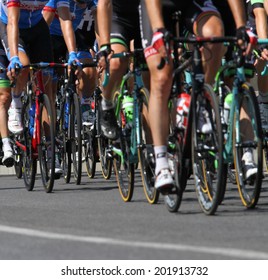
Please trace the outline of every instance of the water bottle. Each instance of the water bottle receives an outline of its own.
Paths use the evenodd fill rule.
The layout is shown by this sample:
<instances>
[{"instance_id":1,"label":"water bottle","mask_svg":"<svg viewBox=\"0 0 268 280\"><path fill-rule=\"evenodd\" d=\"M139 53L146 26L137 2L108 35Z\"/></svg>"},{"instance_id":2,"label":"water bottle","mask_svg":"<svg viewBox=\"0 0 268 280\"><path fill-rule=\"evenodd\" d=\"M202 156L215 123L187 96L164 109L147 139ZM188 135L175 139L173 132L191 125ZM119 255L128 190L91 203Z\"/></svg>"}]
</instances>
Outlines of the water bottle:
<instances>
[{"instance_id":1,"label":"water bottle","mask_svg":"<svg viewBox=\"0 0 268 280\"><path fill-rule=\"evenodd\" d=\"M130 96L125 96L122 103L122 106L126 119L128 123L132 121L133 119L133 104L134 98Z\"/></svg>"},{"instance_id":2,"label":"water bottle","mask_svg":"<svg viewBox=\"0 0 268 280\"><path fill-rule=\"evenodd\" d=\"M65 129L68 129L69 123L69 103L70 102L66 101L65 106L65 115L64 119Z\"/></svg>"},{"instance_id":3,"label":"water bottle","mask_svg":"<svg viewBox=\"0 0 268 280\"><path fill-rule=\"evenodd\" d=\"M182 129L186 129L188 122L188 115L190 106L190 102L191 98L189 94L185 93L182 93L178 95L177 104L176 121L177 127Z\"/></svg>"},{"instance_id":4,"label":"water bottle","mask_svg":"<svg viewBox=\"0 0 268 280\"><path fill-rule=\"evenodd\" d=\"M224 100L224 120L227 125L229 124L229 118L230 110L232 102L233 97L232 93L231 93L227 94L227 95Z\"/></svg>"},{"instance_id":5,"label":"water bottle","mask_svg":"<svg viewBox=\"0 0 268 280\"><path fill-rule=\"evenodd\" d=\"M29 131L31 136L33 136L34 132L35 115L35 104L34 102L29 110L29 117L30 115L29 122Z\"/></svg>"}]
</instances>

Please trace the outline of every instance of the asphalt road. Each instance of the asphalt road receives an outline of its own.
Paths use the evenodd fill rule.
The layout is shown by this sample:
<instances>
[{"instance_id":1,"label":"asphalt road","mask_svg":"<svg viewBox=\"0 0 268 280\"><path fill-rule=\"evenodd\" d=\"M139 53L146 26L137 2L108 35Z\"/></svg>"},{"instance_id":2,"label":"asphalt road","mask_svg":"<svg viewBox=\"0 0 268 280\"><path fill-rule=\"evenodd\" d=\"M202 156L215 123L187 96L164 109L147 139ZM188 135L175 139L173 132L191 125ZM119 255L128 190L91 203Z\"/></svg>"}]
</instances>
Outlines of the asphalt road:
<instances>
[{"instance_id":1,"label":"asphalt road","mask_svg":"<svg viewBox=\"0 0 268 280\"><path fill-rule=\"evenodd\" d=\"M90 179L84 173L81 185L77 186L73 183L67 184L61 179L56 181L53 193L47 194L43 189L39 178L33 191L29 193L24 186L23 179L18 179L13 175L0 175L0 260L7 260L33 259L40 260L80 260L123 259L127 260L154 259L190 259L268 259L268 178L264 179L262 193L257 207L253 210L246 210L242 205L235 185L228 184L225 201L214 216L205 216L200 210L193 187L193 180L189 181L179 212L174 214L168 212L162 200L156 205L149 205L146 201L138 174L132 202L124 203L120 197L114 175L106 182L98 171L96 178Z\"/></svg>"}]
</instances>

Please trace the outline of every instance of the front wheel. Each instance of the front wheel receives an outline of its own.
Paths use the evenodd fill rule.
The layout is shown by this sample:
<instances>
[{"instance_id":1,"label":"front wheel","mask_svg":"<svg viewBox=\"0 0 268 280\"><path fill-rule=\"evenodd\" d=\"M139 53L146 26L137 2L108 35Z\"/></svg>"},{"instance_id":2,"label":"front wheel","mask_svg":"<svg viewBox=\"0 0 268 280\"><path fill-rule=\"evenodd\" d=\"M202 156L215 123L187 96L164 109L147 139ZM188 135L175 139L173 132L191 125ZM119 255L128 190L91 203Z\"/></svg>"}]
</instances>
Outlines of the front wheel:
<instances>
[{"instance_id":1,"label":"front wheel","mask_svg":"<svg viewBox=\"0 0 268 280\"><path fill-rule=\"evenodd\" d=\"M155 189L154 185L155 177L155 163L153 143L151 133L149 126L148 116L148 112L149 92L145 87L140 90L140 103L139 101L140 106L141 126L141 143L138 148L138 156L140 165L140 169L143 187L144 192L147 200L150 204L156 204L159 199L159 192Z\"/></svg>"},{"instance_id":2,"label":"front wheel","mask_svg":"<svg viewBox=\"0 0 268 280\"><path fill-rule=\"evenodd\" d=\"M235 112L233 127L233 142L234 162L236 173L236 180L241 200L244 206L248 208L254 208L258 202L262 184L263 166L263 143L259 109L254 90L248 83L244 83L241 87L242 93L240 94L239 107L239 111Z\"/></svg>"},{"instance_id":3,"label":"front wheel","mask_svg":"<svg viewBox=\"0 0 268 280\"><path fill-rule=\"evenodd\" d=\"M82 169L82 133L81 135L82 127L82 123L81 112L80 101L78 95L75 93L73 93L73 101L71 104L71 120L70 124L71 130L71 145L72 153L73 167L74 177L76 185L78 185L81 183Z\"/></svg>"},{"instance_id":4,"label":"front wheel","mask_svg":"<svg viewBox=\"0 0 268 280\"><path fill-rule=\"evenodd\" d=\"M223 139L221 122L218 103L214 92L210 85L205 84L202 92L195 96L195 100L192 125L192 159L193 173L195 184L196 192L200 207L205 214L210 215L214 214L221 201L222 193L226 183L226 174L224 174L223 145Z\"/></svg>"},{"instance_id":5,"label":"front wheel","mask_svg":"<svg viewBox=\"0 0 268 280\"><path fill-rule=\"evenodd\" d=\"M131 135L131 131L126 130L126 124L124 120L124 114L121 107L118 116L117 115L118 122L120 129L120 135L119 139L113 143L114 167L115 172L120 194L122 199L126 202L131 201L133 195L134 187L134 183L135 163L131 163L131 152L130 147ZM119 92L114 93L114 98L118 103Z\"/></svg>"}]
</instances>

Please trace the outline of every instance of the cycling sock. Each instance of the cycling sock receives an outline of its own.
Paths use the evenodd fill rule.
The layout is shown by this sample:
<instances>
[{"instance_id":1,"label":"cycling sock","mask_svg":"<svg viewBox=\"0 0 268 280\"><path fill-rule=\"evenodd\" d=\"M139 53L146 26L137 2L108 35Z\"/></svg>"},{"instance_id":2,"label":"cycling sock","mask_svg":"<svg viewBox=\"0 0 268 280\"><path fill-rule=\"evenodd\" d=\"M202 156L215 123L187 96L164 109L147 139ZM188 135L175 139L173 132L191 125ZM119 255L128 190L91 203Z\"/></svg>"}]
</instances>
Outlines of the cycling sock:
<instances>
[{"instance_id":1,"label":"cycling sock","mask_svg":"<svg viewBox=\"0 0 268 280\"><path fill-rule=\"evenodd\" d=\"M17 95L16 93L16 96L13 92L12 94L12 98L11 107L17 108L21 108L22 107L21 96L22 93L21 93Z\"/></svg>"},{"instance_id":2,"label":"cycling sock","mask_svg":"<svg viewBox=\"0 0 268 280\"><path fill-rule=\"evenodd\" d=\"M11 147L10 143L10 139L8 137L4 137L3 139L2 137L3 148L4 146L10 148Z\"/></svg>"},{"instance_id":3,"label":"cycling sock","mask_svg":"<svg viewBox=\"0 0 268 280\"><path fill-rule=\"evenodd\" d=\"M113 102L114 101L108 100L103 97L101 103L103 111L104 110L108 110L113 108L114 107Z\"/></svg>"},{"instance_id":4,"label":"cycling sock","mask_svg":"<svg viewBox=\"0 0 268 280\"><path fill-rule=\"evenodd\" d=\"M154 148L156 163L155 173L156 175L161 171L159 170L165 169L169 169L169 166L167 156L167 147L165 146L155 146Z\"/></svg>"}]
</instances>

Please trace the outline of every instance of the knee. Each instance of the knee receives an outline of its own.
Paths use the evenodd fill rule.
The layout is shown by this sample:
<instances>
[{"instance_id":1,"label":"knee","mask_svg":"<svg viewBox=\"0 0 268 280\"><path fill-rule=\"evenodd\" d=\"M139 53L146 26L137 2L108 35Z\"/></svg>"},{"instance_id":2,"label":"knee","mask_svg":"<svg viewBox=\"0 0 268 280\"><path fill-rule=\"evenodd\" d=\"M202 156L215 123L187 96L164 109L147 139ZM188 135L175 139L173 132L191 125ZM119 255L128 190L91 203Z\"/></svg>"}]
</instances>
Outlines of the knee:
<instances>
[{"instance_id":1,"label":"knee","mask_svg":"<svg viewBox=\"0 0 268 280\"><path fill-rule=\"evenodd\" d=\"M168 72L170 71L160 71L158 70L151 78L151 88L152 92L156 93L159 97L159 98L163 99L164 96L168 97L170 93L171 85L172 81L171 77L173 76Z\"/></svg>"},{"instance_id":2,"label":"knee","mask_svg":"<svg viewBox=\"0 0 268 280\"><path fill-rule=\"evenodd\" d=\"M126 59L122 59L114 58L116 59L111 59L110 64L110 74L114 76L119 77L123 75L126 71L127 67L127 63Z\"/></svg>"}]
</instances>

